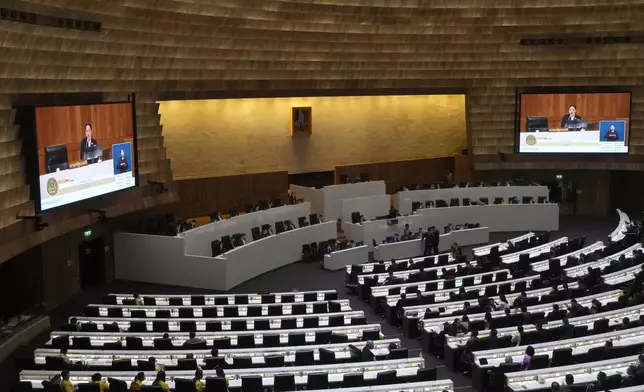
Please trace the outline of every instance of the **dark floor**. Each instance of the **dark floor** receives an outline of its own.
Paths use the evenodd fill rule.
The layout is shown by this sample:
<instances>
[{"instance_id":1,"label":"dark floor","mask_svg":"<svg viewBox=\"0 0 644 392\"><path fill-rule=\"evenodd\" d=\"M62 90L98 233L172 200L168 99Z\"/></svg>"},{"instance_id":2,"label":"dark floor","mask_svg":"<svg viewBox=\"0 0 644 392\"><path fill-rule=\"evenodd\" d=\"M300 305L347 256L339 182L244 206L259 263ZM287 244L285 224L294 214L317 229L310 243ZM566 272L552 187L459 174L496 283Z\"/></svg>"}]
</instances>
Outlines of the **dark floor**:
<instances>
[{"instance_id":1,"label":"dark floor","mask_svg":"<svg viewBox=\"0 0 644 392\"><path fill-rule=\"evenodd\" d=\"M265 274L238 286L230 292L239 293L264 291L269 292L285 292L295 290L306 291L311 290L336 289L341 297L350 299L352 308L356 310L363 310L369 323L382 323L382 332L388 337L397 337L401 339L403 346L409 348L411 355L421 355L420 345L418 341L408 339L401 335L399 330L390 326L370 309L367 304L347 294L344 285L344 271L332 272L320 269L316 264L297 263ZM84 305L91 303L101 303L103 294L112 293L128 293L137 292L142 294L163 293L214 293L210 290L119 281L115 281L104 286L84 290L67 303L50 313L52 327L63 324L67 318L81 313ZM566 216L561 216L559 231L552 234L551 239L567 236L571 238L586 235L586 245L599 240L605 240L607 236L617 225L617 217L601 218ZM25 359L31 358L34 349L43 344L48 339L47 334L32 342L28 347L24 347L11 358L0 365L0 391L7 391L16 378L16 370ZM438 378L450 378L454 383L455 389L465 392L473 391L469 378L447 370L441 361L423 352L427 367L438 367ZM490 236L490 242L501 241L524 233L495 233Z\"/></svg>"}]
</instances>

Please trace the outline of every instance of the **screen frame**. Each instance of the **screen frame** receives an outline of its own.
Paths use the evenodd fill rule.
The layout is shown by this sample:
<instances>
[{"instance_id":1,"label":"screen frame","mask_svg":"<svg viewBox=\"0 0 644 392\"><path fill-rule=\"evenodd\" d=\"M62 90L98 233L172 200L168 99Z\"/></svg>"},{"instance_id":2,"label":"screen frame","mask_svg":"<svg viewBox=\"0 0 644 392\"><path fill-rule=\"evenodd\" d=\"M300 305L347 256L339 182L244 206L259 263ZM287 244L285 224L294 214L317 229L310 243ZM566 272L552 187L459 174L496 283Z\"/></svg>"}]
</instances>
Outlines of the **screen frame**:
<instances>
[{"instance_id":1,"label":"screen frame","mask_svg":"<svg viewBox=\"0 0 644 392\"><path fill-rule=\"evenodd\" d=\"M517 87L515 90L515 111L514 150L515 154L529 157L554 155L561 156L577 156L581 155L604 156L626 156L630 155L631 142L632 102L633 96L632 87L622 86L590 86L586 87L574 86L548 86L544 87ZM520 123L522 115L521 110L521 96L524 94L565 94L568 93L592 94L613 93L629 93L629 101L628 136L627 140L628 146L628 152L624 153L612 152L520 152Z\"/></svg>"},{"instance_id":2,"label":"screen frame","mask_svg":"<svg viewBox=\"0 0 644 392\"><path fill-rule=\"evenodd\" d=\"M100 101L88 100L81 103L73 102L62 102L54 104L39 104L29 105L29 109L32 111L33 119L32 130L29 135L32 139L30 150L30 159L35 159L34 165L35 171L32 169L30 174L28 175L32 191L36 214L58 210L65 207L76 206L89 201L94 201L106 196L118 194L124 191L133 189L140 186L139 171L138 148L138 141L136 115L136 98L134 92L128 95L129 100L111 101ZM38 127L36 117L36 109L46 107L81 106L118 104L123 104L126 103L131 104L132 128L133 147L132 156L135 163L133 173L135 178L134 186L117 190L66 204L42 210L39 178L39 174L37 168L40 163L39 160L37 138Z\"/></svg>"}]
</instances>

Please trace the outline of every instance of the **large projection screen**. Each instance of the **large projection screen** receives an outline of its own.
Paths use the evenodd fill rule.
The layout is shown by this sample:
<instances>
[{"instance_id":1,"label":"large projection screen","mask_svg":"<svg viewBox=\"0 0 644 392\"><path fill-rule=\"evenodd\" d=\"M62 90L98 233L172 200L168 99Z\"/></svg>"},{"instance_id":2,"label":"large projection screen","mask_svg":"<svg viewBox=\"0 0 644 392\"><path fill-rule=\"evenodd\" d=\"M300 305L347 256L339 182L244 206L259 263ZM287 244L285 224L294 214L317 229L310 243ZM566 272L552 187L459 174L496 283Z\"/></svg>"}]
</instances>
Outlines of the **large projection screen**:
<instances>
[{"instance_id":1,"label":"large projection screen","mask_svg":"<svg viewBox=\"0 0 644 392\"><path fill-rule=\"evenodd\" d=\"M519 106L517 124L517 153L579 153L624 154L629 152L631 92L601 92L599 93L521 93L518 99Z\"/></svg>"},{"instance_id":2,"label":"large projection screen","mask_svg":"<svg viewBox=\"0 0 644 392\"><path fill-rule=\"evenodd\" d=\"M43 211L102 195L133 187L137 185L133 104L128 103L117 103L65 106L35 107L36 131L36 139L38 154L38 176L40 203L39 210Z\"/></svg>"}]
</instances>

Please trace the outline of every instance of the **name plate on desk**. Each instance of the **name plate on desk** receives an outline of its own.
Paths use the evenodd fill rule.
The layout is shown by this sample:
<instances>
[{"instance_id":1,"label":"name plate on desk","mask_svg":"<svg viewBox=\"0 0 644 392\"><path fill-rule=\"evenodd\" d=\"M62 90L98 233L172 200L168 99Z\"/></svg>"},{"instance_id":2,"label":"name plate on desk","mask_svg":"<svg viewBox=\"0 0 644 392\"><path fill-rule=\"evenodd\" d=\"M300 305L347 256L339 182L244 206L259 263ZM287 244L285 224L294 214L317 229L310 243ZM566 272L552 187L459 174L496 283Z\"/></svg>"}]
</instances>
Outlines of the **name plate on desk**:
<instances>
[{"instance_id":1,"label":"name plate on desk","mask_svg":"<svg viewBox=\"0 0 644 392\"><path fill-rule=\"evenodd\" d=\"M390 225L398 225L399 223L399 219L395 218L396 219L387 219L387 224Z\"/></svg>"}]
</instances>

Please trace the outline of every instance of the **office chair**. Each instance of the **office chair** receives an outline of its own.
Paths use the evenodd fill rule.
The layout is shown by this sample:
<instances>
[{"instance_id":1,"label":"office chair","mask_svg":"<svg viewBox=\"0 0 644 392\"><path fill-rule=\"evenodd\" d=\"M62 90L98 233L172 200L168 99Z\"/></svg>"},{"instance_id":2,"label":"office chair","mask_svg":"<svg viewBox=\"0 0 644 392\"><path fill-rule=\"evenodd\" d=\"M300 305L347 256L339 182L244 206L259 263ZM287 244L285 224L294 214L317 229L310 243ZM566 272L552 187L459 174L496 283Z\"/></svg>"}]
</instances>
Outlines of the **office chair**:
<instances>
[{"instance_id":1,"label":"office chair","mask_svg":"<svg viewBox=\"0 0 644 392\"><path fill-rule=\"evenodd\" d=\"M79 383L76 387L76 391L79 392L101 392L100 387L100 385L95 383Z\"/></svg>"},{"instance_id":2,"label":"office chair","mask_svg":"<svg viewBox=\"0 0 644 392\"><path fill-rule=\"evenodd\" d=\"M228 389L226 385L226 381L225 377L206 377L206 392L226 392Z\"/></svg>"},{"instance_id":3,"label":"office chair","mask_svg":"<svg viewBox=\"0 0 644 392\"><path fill-rule=\"evenodd\" d=\"M245 320L232 320L231 323L231 331L246 331L247 329L247 321Z\"/></svg>"},{"instance_id":4,"label":"office chair","mask_svg":"<svg viewBox=\"0 0 644 392\"><path fill-rule=\"evenodd\" d=\"M114 371L127 371L132 370L131 360L127 359L123 359L121 360L113 360L111 364L111 370Z\"/></svg>"},{"instance_id":5,"label":"office chair","mask_svg":"<svg viewBox=\"0 0 644 392\"><path fill-rule=\"evenodd\" d=\"M181 321L180 324L180 331L183 332L196 332L197 330L196 322L194 321Z\"/></svg>"},{"instance_id":6,"label":"office chair","mask_svg":"<svg viewBox=\"0 0 644 392\"><path fill-rule=\"evenodd\" d=\"M269 306L267 307L268 311L268 316L279 316L283 315L283 307L280 303L280 305L274 306Z\"/></svg>"},{"instance_id":7,"label":"office chair","mask_svg":"<svg viewBox=\"0 0 644 392\"><path fill-rule=\"evenodd\" d=\"M293 304L292 307L292 313L293 315L297 315L306 314L306 305L304 304Z\"/></svg>"},{"instance_id":8,"label":"office chair","mask_svg":"<svg viewBox=\"0 0 644 392\"><path fill-rule=\"evenodd\" d=\"M178 313L180 318L191 318L195 317L194 314L193 308L182 308L184 307L180 308L179 309Z\"/></svg>"},{"instance_id":9,"label":"office chair","mask_svg":"<svg viewBox=\"0 0 644 392\"><path fill-rule=\"evenodd\" d=\"M291 346L297 346L306 345L305 333L290 333L288 336L288 345Z\"/></svg>"},{"instance_id":10,"label":"office chair","mask_svg":"<svg viewBox=\"0 0 644 392\"><path fill-rule=\"evenodd\" d=\"M364 374L362 373L348 373L343 375L342 388L346 388L359 387L363 386L364 382Z\"/></svg>"},{"instance_id":11,"label":"office chair","mask_svg":"<svg viewBox=\"0 0 644 392\"><path fill-rule=\"evenodd\" d=\"M157 386L146 385L142 386L141 391L156 392L163 392L163 390L161 386Z\"/></svg>"},{"instance_id":12,"label":"office chair","mask_svg":"<svg viewBox=\"0 0 644 392\"><path fill-rule=\"evenodd\" d=\"M437 377L437 369L435 368L423 368L417 370L416 380L417 382L426 381L436 381Z\"/></svg>"},{"instance_id":13,"label":"office chair","mask_svg":"<svg viewBox=\"0 0 644 392\"><path fill-rule=\"evenodd\" d=\"M147 318L147 312L144 310L136 309L130 311L130 317L133 318Z\"/></svg>"},{"instance_id":14,"label":"office chair","mask_svg":"<svg viewBox=\"0 0 644 392\"><path fill-rule=\"evenodd\" d=\"M332 301L330 301L329 303L328 301L329 312L334 313L339 313L342 311L342 307L341 303Z\"/></svg>"},{"instance_id":15,"label":"office chair","mask_svg":"<svg viewBox=\"0 0 644 392\"><path fill-rule=\"evenodd\" d=\"M294 303L295 301L295 296L292 294L282 294L281 297L281 303Z\"/></svg>"},{"instance_id":16,"label":"office chair","mask_svg":"<svg viewBox=\"0 0 644 392\"><path fill-rule=\"evenodd\" d=\"M177 369L180 370L196 370L197 368L197 364L196 359L192 358L183 358L177 360Z\"/></svg>"},{"instance_id":17,"label":"office chair","mask_svg":"<svg viewBox=\"0 0 644 392\"><path fill-rule=\"evenodd\" d=\"M307 292L309 293L304 293L303 298L303 302L314 302L318 300L318 296L317 292Z\"/></svg>"},{"instance_id":18,"label":"office chair","mask_svg":"<svg viewBox=\"0 0 644 392\"><path fill-rule=\"evenodd\" d=\"M153 321L152 325L153 329L153 332L168 332L169 330L169 325L168 321Z\"/></svg>"},{"instance_id":19,"label":"office chair","mask_svg":"<svg viewBox=\"0 0 644 392\"><path fill-rule=\"evenodd\" d=\"M130 321L130 325L129 330L131 332L139 332L139 333L148 331L147 330L147 326L145 321Z\"/></svg>"},{"instance_id":20,"label":"office chair","mask_svg":"<svg viewBox=\"0 0 644 392\"><path fill-rule=\"evenodd\" d=\"M314 303L313 306L313 313L327 313L328 311L328 305L325 301L324 303Z\"/></svg>"},{"instance_id":21,"label":"office chair","mask_svg":"<svg viewBox=\"0 0 644 392\"><path fill-rule=\"evenodd\" d=\"M404 359L408 358L408 348L397 348L389 351L388 359Z\"/></svg>"},{"instance_id":22,"label":"office chair","mask_svg":"<svg viewBox=\"0 0 644 392\"><path fill-rule=\"evenodd\" d=\"M466 277L462 279L462 286L470 286L474 285L474 277ZM489 276L488 274L487 276Z\"/></svg>"},{"instance_id":23,"label":"office chair","mask_svg":"<svg viewBox=\"0 0 644 392\"><path fill-rule=\"evenodd\" d=\"M319 325L319 318L317 317L307 317L303 318L303 327L306 328L317 328Z\"/></svg>"},{"instance_id":24,"label":"office chair","mask_svg":"<svg viewBox=\"0 0 644 392\"><path fill-rule=\"evenodd\" d=\"M353 325L365 325L367 324L367 320L366 317L362 316L358 317L355 317L350 319L350 324Z\"/></svg>"},{"instance_id":25,"label":"office chair","mask_svg":"<svg viewBox=\"0 0 644 392\"><path fill-rule=\"evenodd\" d=\"M239 335L237 341L237 347L240 348L254 348L255 346L255 338L254 334L247 334L245 335Z\"/></svg>"},{"instance_id":26,"label":"office chair","mask_svg":"<svg viewBox=\"0 0 644 392\"><path fill-rule=\"evenodd\" d=\"M256 305L258 306L248 306L247 309L247 317L261 317L262 315L262 306ZM268 307L269 310L274 307L271 306Z\"/></svg>"},{"instance_id":27,"label":"office chair","mask_svg":"<svg viewBox=\"0 0 644 392\"><path fill-rule=\"evenodd\" d=\"M309 373L307 377L307 381L306 388L308 390L320 390L329 388L328 373L324 372L317 372L313 373Z\"/></svg>"},{"instance_id":28,"label":"office chair","mask_svg":"<svg viewBox=\"0 0 644 392\"><path fill-rule=\"evenodd\" d=\"M65 358L60 357L46 356L45 359L46 365L46 369L49 370L64 370L64 369L68 368L68 366L64 359Z\"/></svg>"},{"instance_id":29,"label":"office chair","mask_svg":"<svg viewBox=\"0 0 644 392\"><path fill-rule=\"evenodd\" d=\"M549 364L549 356L547 355L534 355L532 361L531 360L530 370L541 369L548 368Z\"/></svg>"},{"instance_id":30,"label":"office chair","mask_svg":"<svg viewBox=\"0 0 644 392\"><path fill-rule=\"evenodd\" d=\"M155 363L153 363L147 360L137 360L137 370L142 371L155 371L156 367Z\"/></svg>"},{"instance_id":31,"label":"office chair","mask_svg":"<svg viewBox=\"0 0 644 392\"><path fill-rule=\"evenodd\" d=\"M285 366L285 357L282 355L274 355L272 356L266 356L264 359L267 368L268 367L281 367Z\"/></svg>"},{"instance_id":32,"label":"office chair","mask_svg":"<svg viewBox=\"0 0 644 392\"><path fill-rule=\"evenodd\" d=\"M325 348L320 348L319 351L319 358L320 364L332 364L336 363L336 361L335 352Z\"/></svg>"},{"instance_id":33,"label":"office chair","mask_svg":"<svg viewBox=\"0 0 644 392\"><path fill-rule=\"evenodd\" d=\"M214 305L229 305L229 301L228 297L215 297L214 303L216 304Z\"/></svg>"},{"instance_id":34,"label":"office chair","mask_svg":"<svg viewBox=\"0 0 644 392\"><path fill-rule=\"evenodd\" d=\"M249 304L249 300L248 295L236 295L235 298L235 304L238 305L243 304L241 305L248 304Z\"/></svg>"},{"instance_id":35,"label":"office chair","mask_svg":"<svg viewBox=\"0 0 644 392\"><path fill-rule=\"evenodd\" d=\"M108 378L108 382L110 387L110 392L127 392L127 384L125 381L117 379L112 378Z\"/></svg>"},{"instance_id":36,"label":"office chair","mask_svg":"<svg viewBox=\"0 0 644 392\"><path fill-rule=\"evenodd\" d=\"M345 324L345 320L344 315L338 315L334 316L330 316L328 321L328 325L331 327L338 326L344 326Z\"/></svg>"},{"instance_id":37,"label":"office chair","mask_svg":"<svg viewBox=\"0 0 644 392\"><path fill-rule=\"evenodd\" d=\"M121 341L118 341L114 342L108 342L103 344L103 350L118 350L122 349L122 345Z\"/></svg>"},{"instance_id":38,"label":"office chair","mask_svg":"<svg viewBox=\"0 0 644 392\"><path fill-rule=\"evenodd\" d=\"M75 349L92 349L90 337L74 337L72 343L72 348Z\"/></svg>"},{"instance_id":39,"label":"office chair","mask_svg":"<svg viewBox=\"0 0 644 392\"><path fill-rule=\"evenodd\" d=\"M43 384L44 390L44 392L60 392L61 390L61 388L59 384L52 384L48 381L43 381L42 386Z\"/></svg>"},{"instance_id":40,"label":"office chair","mask_svg":"<svg viewBox=\"0 0 644 392\"><path fill-rule=\"evenodd\" d=\"M107 311L107 315L108 317L117 318L124 318L122 308L108 308Z\"/></svg>"},{"instance_id":41,"label":"office chair","mask_svg":"<svg viewBox=\"0 0 644 392\"><path fill-rule=\"evenodd\" d=\"M377 373L376 379L376 383L379 385L384 385L393 384L397 383L397 371L395 370L390 370L388 371L384 371Z\"/></svg>"},{"instance_id":42,"label":"office chair","mask_svg":"<svg viewBox=\"0 0 644 392\"><path fill-rule=\"evenodd\" d=\"M227 306L229 307L224 307L224 317L239 317L238 307L234 306Z\"/></svg>"},{"instance_id":43,"label":"office chair","mask_svg":"<svg viewBox=\"0 0 644 392\"><path fill-rule=\"evenodd\" d=\"M171 311L166 309L159 309L155 311L155 318L171 318Z\"/></svg>"},{"instance_id":44,"label":"office chair","mask_svg":"<svg viewBox=\"0 0 644 392\"><path fill-rule=\"evenodd\" d=\"M224 337L222 338L217 338L213 339L213 347L219 349L230 349L231 347L231 338L229 337Z\"/></svg>"},{"instance_id":45,"label":"office chair","mask_svg":"<svg viewBox=\"0 0 644 392\"><path fill-rule=\"evenodd\" d=\"M330 343L331 339L332 332L330 331L317 331L315 334L315 344L318 345L322 345Z\"/></svg>"},{"instance_id":46,"label":"office chair","mask_svg":"<svg viewBox=\"0 0 644 392\"><path fill-rule=\"evenodd\" d=\"M572 364L572 348L559 348L554 350L553 349L553 354L551 362L550 367L564 366L567 365Z\"/></svg>"},{"instance_id":47,"label":"office chair","mask_svg":"<svg viewBox=\"0 0 644 392\"><path fill-rule=\"evenodd\" d=\"M250 376L246 376L242 377L242 392L263 392L263 381L262 376L256 375L252 375Z\"/></svg>"},{"instance_id":48,"label":"office chair","mask_svg":"<svg viewBox=\"0 0 644 392\"><path fill-rule=\"evenodd\" d=\"M281 344L279 335L275 335L271 334L272 335L264 335L263 338L262 346L265 347L279 347Z\"/></svg>"},{"instance_id":49,"label":"office chair","mask_svg":"<svg viewBox=\"0 0 644 392\"><path fill-rule=\"evenodd\" d=\"M270 321L267 319L260 319L254 321L254 330L262 331L266 330L270 330Z\"/></svg>"},{"instance_id":50,"label":"office chair","mask_svg":"<svg viewBox=\"0 0 644 392\"><path fill-rule=\"evenodd\" d=\"M294 374L290 373L284 374L276 374L274 377L274 383L273 390L276 392L296 391L295 384L295 378Z\"/></svg>"},{"instance_id":51,"label":"office chair","mask_svg":"<svg viewBox=\"0 0 644 392\"><path fill-rule=\"evenodd\" d=\"M593 324L593 334L598 334L605 333L609 331L609 320L607 319L602 319L600 320L596 320Z\"/></svg>"},{"instance_id":52,"label":"office chair","mask_svg":"<svg viewBox=\"0 0 644 392\"><path fill-rule=\"evenodd\" d=\"M223 331L222 330L222 326L221 322L213 321L209 321L207 322L206 323L206 331L213 332Z\"/></svg>"},{"instance_id":53,"label":"office chair","mask_svg":"<svg viewBox=\"0 0 644 392\"><path fill-rule=\"evenodd\" d=\"M362 336L361 340L364 341L373 340L371 341L376 341L380 340L380 331L378 330L366 330L362 332Z\"/></svg>"},{"instance_id":54,"label":"office chair","mask_svg":"<svg viewBox=\"0 0 644 392\"><path fill-rule=\"evenodd\" d=\"M339 333L332 333L331 336L330 342L328 343L345 343L349 341L348 335Z\"/></svg>"},{"instance_id":55,"label":"office chair","mask_svg":"<svg viewBox=\"0 0 644 392\"><path fill-rule=\"evenodd\" d=\"M169 338L154 338L153 343L154 349L161 350L170 350L174 349L174 346L171 339Z\"/></svg>"},{"instance_id":56,"label":"office chair","mask_svg":"<svg viewBox=\"0 0 644 392\"><path fill-rule=\"evenodd\" d=\"M295 365L298 366L311 366L315 364L314 355L313 351L311 350L304 350L300 351L295 352Z\"/></svg>"},{"instance_id":57,"label":"office chair","mask_svg":"<svg viewBox=\"0 0 644 392\"><path fill-rule=\"evenodd\" d=\"M250 368L253 366L251 357L234 357L233 360L233 368L238 368L242 369L246 368Z\"/></svg>"},{"instance_id":58,"label":"office chair","mask_svg":"<svg viewBox=\"0 0 644 392\"><path fill-rule=\"evenodd\" d=\"M176 378L174 379L175 385L174 392L196 392L196 388L194 382L194 381L188 379Z\"/></svg>"}]
</instances>

